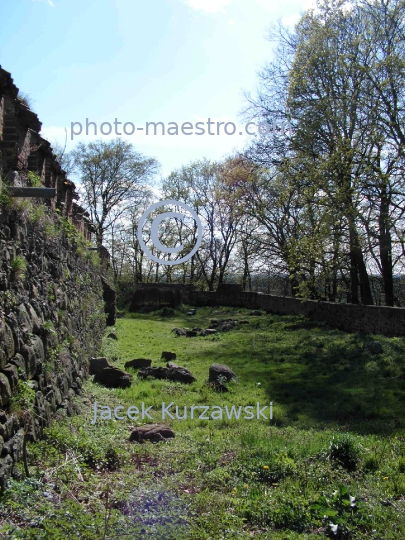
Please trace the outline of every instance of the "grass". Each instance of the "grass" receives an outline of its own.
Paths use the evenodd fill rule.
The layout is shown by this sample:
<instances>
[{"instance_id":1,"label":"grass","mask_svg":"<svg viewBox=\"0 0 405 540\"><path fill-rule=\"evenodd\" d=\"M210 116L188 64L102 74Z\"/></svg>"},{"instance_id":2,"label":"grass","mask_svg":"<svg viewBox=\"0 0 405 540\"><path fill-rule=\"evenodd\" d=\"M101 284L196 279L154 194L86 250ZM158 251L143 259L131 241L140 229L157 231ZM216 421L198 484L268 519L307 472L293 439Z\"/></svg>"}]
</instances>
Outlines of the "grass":
<instances>
[{"instance_id":1,"label":"grass","mask_svg":"<svg viewBox=\"0 0 405 540\"><path fill-rule=\"evenodd\" d=\"M131 314L119 320L113 330L118 336L117 342L104 337L103 351L116 366L123 367L126 361L139 357L151 358L154 365L165 365L160 358L162 350L176 351L178 364L191 370L198 380L190 385L150 379L141 382L132 369L133 383L128 389L107 389L88 381L78 402L83 412L74 418L60 417L46 432L44 440L29 445L29 466L32 477L24 480L21 467L2 499L3 538L68 538L99 539L137 538L206 540L213 539L370 539L397 539L405 537L405 437L403 424L405 353L404 339L348 334L319 325L306 325L302 318L270 315L249 318L247 310L198 308L196 316L185 316L184 311ZM273 403L273 420L164 420L173 427L177 437L164 443L139 445L126 442L132 427L142 423L131 420L99 420L92 426L94 401L109 407L138 405L153 406L153 421L161 421L161 403L175 402L177 406L205 405L226 407ZM172 327L207 327L211 318L249 319L249 324L215 336L191 338L173 336ZM235 371L239 381L228 384L229 393L218 394L205 385L212 362L225 363ZM383 354L371 356L366 344L373 338L383 345Z\"/></svg>"}]
</instances>

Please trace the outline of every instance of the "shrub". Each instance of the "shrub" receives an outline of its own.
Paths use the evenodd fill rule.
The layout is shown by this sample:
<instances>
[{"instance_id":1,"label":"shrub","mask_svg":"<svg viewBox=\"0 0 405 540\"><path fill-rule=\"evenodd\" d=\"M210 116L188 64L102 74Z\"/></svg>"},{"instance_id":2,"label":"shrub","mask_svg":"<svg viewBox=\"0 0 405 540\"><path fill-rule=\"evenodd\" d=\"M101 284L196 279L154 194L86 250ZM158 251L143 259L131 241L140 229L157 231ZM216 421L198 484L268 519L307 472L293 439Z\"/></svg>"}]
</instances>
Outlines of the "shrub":
<instances>
[{"instance_id":1,"label":"shrub","mask_svg":"<svg viewBox=\"0 0 405 540\"><path fill-rule=\"evenodd\" d=\"M359 446L353 437L348 434L344 434L333 438L330 444L328 455L330 460L340 465L348 471L354 471L357 467L360 455L360 450Z\"/></svg>"},{"instance_id":2,"label":"shrub","mask_svg":"<svg viewBox=\"0 0 405 540\"><path fill-rule=\"evenodd\" d=\"M15 279L24 278L25 272L27 268L26 262L23 256L19 255L12 260L10 264L11 270L14 275Z\"/></svg>"}]
</instances>

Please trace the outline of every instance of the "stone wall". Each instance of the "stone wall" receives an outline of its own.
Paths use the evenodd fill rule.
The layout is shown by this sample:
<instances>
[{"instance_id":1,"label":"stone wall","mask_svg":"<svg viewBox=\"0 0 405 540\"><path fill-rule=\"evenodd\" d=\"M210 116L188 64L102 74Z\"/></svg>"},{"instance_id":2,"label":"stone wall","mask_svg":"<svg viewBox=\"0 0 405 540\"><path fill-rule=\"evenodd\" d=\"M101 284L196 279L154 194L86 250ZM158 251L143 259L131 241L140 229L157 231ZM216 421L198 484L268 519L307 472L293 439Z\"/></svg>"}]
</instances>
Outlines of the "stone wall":
<instances>
[{"instance_id":1,"label":"stone wall","mask_svg":"<svg viewBox=\"0 0 405 540\"><path fill-rule=\"evenodd\" d=\"M89 358L97 354L106 324L105 305L109 311L108 317L110 325L115 323L114 291L104 276L105 268L92 262L95 253L85 248L80 249L66 237L59 217L49 210L47 225L30 221L26 211L0 209L0 488L4 487L12 472L14 462L22 460L24 438L36 439L57 411L70 415L75 413L71 398L78 393L87 374Z\"/></svg>"},{"instance_id":2,"label":"stone wall","mask_svg":"<svg viewBox=\"0 0 405 540\"><path fill-rule=\"evenodd\" d=\"M228 290L224 288L215 292L193 292L190 304L199 305L241 307L252 309L262 309L272 313L290 315L304 315L308 318L315 321L324 322L329 326L350 332L374 333L389 336L405 336L405 309L381 306L369 306L349 304L341 304L309 300L305 301L289 297L281 297L258 293L237 291L234 287Z\"/></svg>"},{"instance_id":3,"label":"stone wall","mask_svg":"<svg viewBox=\"0 0 405 540\"><path fill-rule=\"evenodd\" d=\"M166 306L175 307L182 303L191 303L194 289L193 285L189 285L166 283L140 283L135 286L135 291L128 311L135 311L140 308L145 307L156 308Z\"/></svg>"}]
</instances>

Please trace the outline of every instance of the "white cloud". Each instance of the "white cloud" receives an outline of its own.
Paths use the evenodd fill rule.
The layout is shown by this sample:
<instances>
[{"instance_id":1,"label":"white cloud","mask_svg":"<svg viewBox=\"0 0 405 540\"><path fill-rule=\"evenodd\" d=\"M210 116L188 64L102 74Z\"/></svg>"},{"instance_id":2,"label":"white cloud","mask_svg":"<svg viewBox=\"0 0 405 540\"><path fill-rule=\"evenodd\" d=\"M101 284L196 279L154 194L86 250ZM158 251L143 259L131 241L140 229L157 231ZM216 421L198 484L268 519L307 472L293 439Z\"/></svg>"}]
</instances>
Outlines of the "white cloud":
<instances>
[{"instance_id":1,"label":"white cloud","mask_svg":"<svg viewBox=\"0 0 405 540\"><path fill-rule=\"evenodd\" d=\"M225 8L230 4L232 0L185 0L186 4L190 7L196 10L205 12L206 13L212 13L225 12Z\"/></svg>"}]
</instances>

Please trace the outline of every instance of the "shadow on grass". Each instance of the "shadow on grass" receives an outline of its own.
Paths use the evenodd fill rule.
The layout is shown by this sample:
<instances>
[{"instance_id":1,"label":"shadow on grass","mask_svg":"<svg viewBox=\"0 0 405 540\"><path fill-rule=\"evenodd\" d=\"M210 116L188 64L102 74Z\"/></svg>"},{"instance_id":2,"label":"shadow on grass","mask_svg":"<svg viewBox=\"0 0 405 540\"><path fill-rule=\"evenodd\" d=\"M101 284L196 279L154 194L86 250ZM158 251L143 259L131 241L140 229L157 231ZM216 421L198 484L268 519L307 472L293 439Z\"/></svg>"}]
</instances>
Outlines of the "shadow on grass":
<instances>
[{"instance_id":1,"label":"shadow on grass","mask_svg":"<svg viewBox=\"0 0 405 540\"><path fill-rule=\"evenodd\" d=\"M405 386L404 373L405 345L404 340L375 336L383 345L383 354L373 356L368 350L367 345L374 337L367 335L346 333L311 324L306 329L301 319L268 315L246 327L224 335L224 341L212 346L213 360L229 365L234 370L242 384L251 386L260 381L269 401L281 405L286 413L285 419L280 423L305 428L334 428L343 427L364 434L391 434L403 426L403 410L405 402ZM201 357L206 359L207 349ZM289 326L295 321L297 326Z\"/></svg>"}]
</instances>

